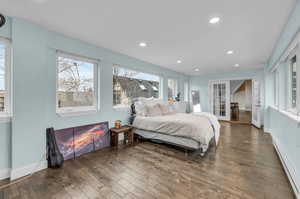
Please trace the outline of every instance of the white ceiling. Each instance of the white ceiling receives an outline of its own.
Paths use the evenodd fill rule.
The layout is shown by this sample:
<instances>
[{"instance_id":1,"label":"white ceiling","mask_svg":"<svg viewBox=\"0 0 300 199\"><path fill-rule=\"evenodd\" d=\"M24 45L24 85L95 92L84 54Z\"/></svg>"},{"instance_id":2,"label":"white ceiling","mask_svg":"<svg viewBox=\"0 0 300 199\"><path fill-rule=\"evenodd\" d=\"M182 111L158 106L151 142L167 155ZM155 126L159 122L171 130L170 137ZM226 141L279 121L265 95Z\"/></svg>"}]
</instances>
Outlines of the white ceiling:
<instances>
[{"instance_id":1,"label":"white ceiling","mask_svg":"<svg viewBox=\"0 0 300 199\"><path fill-rule=\"evenodd\" d=\"M297 0L191 0L187 1L179 0L1 0L0 12L7 15L21 17L41 25L51 30L73 37L155 64L188 74L198 74L218 72L232 72L240 70L261 67L268 59L294 5ZM209 19L214 16L221 16L221 22L215 26L208 23ZM148 47L142 48L137 45L142 41L148 42ZM227 50L234 50L234 55L226 55ZM238 69L232 66L237 63L241 66ZM200 72L193 71L195 67L200 68ZM178 59L183 60L181 64L175 63Z\"/></svg>"}]
</instances>

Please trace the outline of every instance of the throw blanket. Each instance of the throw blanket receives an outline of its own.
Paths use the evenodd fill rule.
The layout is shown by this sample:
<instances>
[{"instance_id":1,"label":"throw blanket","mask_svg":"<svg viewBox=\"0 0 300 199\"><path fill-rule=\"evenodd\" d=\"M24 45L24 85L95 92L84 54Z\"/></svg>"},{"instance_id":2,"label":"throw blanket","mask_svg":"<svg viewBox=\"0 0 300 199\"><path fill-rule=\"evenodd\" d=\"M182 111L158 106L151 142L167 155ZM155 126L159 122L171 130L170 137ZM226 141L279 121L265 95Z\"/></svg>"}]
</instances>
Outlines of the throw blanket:
<instances>
[{"instance_id":1,"label":"throw blanket","mask_svg":"<svg viewBox=\"0 0 300 199\"><path fill-rule=\"evenodd\" d=\"M152 131L164 134L175 136L183 137L192 139L205 145L209 145L210 140L214 137L214 133L210 119L206 115L191 114L181 113L172 114L161 116L145 117L141 116L137 116L134 121L133 126L136 128L144 130Z\"/></svg>"},{"instance_id":2,"label":"throw blanket","mask_svg":"<svg viewBox=\"0 0 300 199\"><path fill-rule=\"evenodd\" d=\"M221 126L219 122L217 117L214 115L210 113L206 112L201 112L197 113L191 113L195 115L203 116L207 117L210 121L213 127L214 127L215 135L216 145L218 145L220 134L220 130Z\"/></svg>"}]
</instances>

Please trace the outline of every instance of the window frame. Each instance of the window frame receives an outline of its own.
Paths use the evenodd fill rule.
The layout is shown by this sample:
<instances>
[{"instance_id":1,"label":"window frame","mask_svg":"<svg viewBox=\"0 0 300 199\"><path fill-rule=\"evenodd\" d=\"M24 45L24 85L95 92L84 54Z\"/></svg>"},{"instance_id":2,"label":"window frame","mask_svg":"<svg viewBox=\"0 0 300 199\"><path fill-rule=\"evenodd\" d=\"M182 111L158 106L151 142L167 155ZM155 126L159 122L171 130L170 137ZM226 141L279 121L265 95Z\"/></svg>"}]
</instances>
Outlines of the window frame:
<instances>
[{"instance_id":1,"label":"window frame","mask_svg":"<svg viewBox=\"0 0 300 199\"><path fill-rule=\"evenodd\" d=\"M12 56L11 58L12 52L12 48L11 41L8 39L1 37L0 38L0 43L4 45L5 47L5 63L4 61L5 67L5 75L4 73L5 89L6 93L4 101L4 111L2 112L0 112L0 122L9 122L12 116L12 80L11 76L12 72L12 65L11 67L12 60Z\"/></svg>"},{"instance_id":2,"label":"window frame","mask_svg":"<svg viewBox=\"0 0 300 199\"><path fill-rule=\"evenodd\" d=\"M99 111L100 107L100 60L88 58L83 56L77 55L70 53L57 50L56 53L56 113L61 116L71 116L82 115L91 113ZM59 69L58 71L59 65L59 57L62 57L90 63L94 65L93 68L93 84L94 88L93 105L91 106L68 107L65 107L59 108L58 105L59 96L58 98L59 80Z\"/></svg>"},{"instance_id":3,"label":"window frame","mask_svg":"<svg viewBox=\"0 0 300 199\"><path fill-rule=\"evenodd\" d=\"M158 93L159 93L158 96L160 96L156 99L163 99L163 85L164 79L162 75L155 73L147 72L130 68L131 67L124 67L120 64L113 64L112 69L112 73L116 67L131 71L138 72L146 74L153 75L159 77L159 82ZM122 104L114 105L114 102L112 102L112 105L113 109L118 110L126 110L130 108L130 105ZM113 81L112 83L112 95L113 93ZM114 75L115 74L112 74L112 80Z\"/></svg>"},{"instance_id":4,"label":"window frame","mask_svg":"<svg viewBox=\"0 0 300 199\"><path fill-rule=\"evenodd\" d=\"M175 89L176 91L175 96L172 96L173 99L175 99L175 98L179 92L179 86L178 88L179 84L179 83L177 79L175 78L170 77L170 78L167 79L167 88L169 88L169 80L172 80L176 82L176 84L174 85L176 85ZM167 92L168 101L170 99L168 95L168 94Z\"/></svg>"},{"instance_id":5,"label":"window frame","mask_svg":"<svg viewBox=\"0 0 300 199\"><path fill-rule=\"evenodd\" d=\"M279 80L280 82L279 73L279 69L277 68L274 72L274 103L275 107L279 108L279 103L280 105L279 98Z\"/></svg>"},{"instance_id":6,"label":"window frame","mask_svg":"<svg viewBox=\"0 0 300 199\"><path fill-rule=\"evenodd\" d=\"M296 46L290 53L286 60L287 64L287 88L288 95L287 96L287 111L298 116L300 116L300 65L299 61L300 55L300 51L299 42ZM292 105L292 62L292 58L293 60L295 56L296 58L296 82L297 80L296 85L297 85L296 90L296 107L293 108Z\"/></svg>"},{"instance_id":7,"label":"window frame","mask_svg":"<svg viewBox=\"0 0 300 199\"><path fill-rule=\"evenodd\" d=\"M189 93L190 95L189 88L189 83L190 82L186 81L184 83L184 100L185 102L189 102Z\"/></svg>"}]
</instances>

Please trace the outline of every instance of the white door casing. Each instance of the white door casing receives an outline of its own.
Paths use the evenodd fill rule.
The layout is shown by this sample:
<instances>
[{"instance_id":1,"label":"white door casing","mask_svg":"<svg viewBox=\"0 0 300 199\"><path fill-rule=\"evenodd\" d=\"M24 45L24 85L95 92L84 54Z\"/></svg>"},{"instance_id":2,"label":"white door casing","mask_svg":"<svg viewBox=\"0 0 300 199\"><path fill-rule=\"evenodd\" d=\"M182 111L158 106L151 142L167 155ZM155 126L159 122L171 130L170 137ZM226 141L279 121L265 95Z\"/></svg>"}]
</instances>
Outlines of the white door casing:
<instances>
[{"instance_id":1,"label":"white door casing","mask_svg":"<svg viewBox=\"0 0 300 199\"><path fill-rule=\"evenodd\" d=\"M258 128L261 128L261 109L260 90L260 82L257 80L253 79L252 82L252 124Z\"/></svg>"}]
</instances>

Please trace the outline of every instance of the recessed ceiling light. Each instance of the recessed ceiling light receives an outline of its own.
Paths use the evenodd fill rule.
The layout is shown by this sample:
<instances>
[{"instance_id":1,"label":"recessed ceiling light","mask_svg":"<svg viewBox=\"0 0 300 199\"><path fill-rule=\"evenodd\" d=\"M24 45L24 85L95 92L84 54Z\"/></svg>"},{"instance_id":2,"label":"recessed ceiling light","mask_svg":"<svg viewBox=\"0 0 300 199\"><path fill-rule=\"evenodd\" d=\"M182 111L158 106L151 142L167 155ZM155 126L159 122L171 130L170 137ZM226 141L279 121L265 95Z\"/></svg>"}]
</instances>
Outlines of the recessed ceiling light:
<instances>
[{"instance_id":1,"label":"recessed ceiling light","mask_svg":"<svg viewBox=\"0 0 300 199\"><path fill-rule=\"evenodd\" d=\"M181 60L177 60L177 63L180 64L183 62Z\"/></svg>"},{"instance_id":2,"label":"recessed ceiling light","mask_svg":"<svg viewBox=\"0 0 300 199\"><path fill-rule=\"evenodd\" d=\"M194 70L195 72L199 72L201 70L199 68L195 68Z\"/></svg>"},{"instance_id":3,"label":"recessed ceiling light","mask_svg":"<svg viewBox=\"0 0 300 199\"><path fill-rule=\"evenodd\" d=\"M227 52L228 56L229 55L234 53L234 51L230 50L228 51Z\"/></svg>"},{"instance_id":4,"label":"recessed ceiling light","mask_svg":"<svg viewBox=\"0 0 300 199\"><path fill-rule=\"evenodd\" d=\"M220 18L218 17L214 17L210 19L209 22L209 23L214 24L219 23L220 22Z\"/></svg>"},{"instance_id":5,"label":"recessed ceiling light","mask_svg":"<svg viewBox=\"0 0 300 199\"><path fill-rule=\"evenodd\" d=\"M239 64L235 64L234 67L239 67L240 65Z\"/></svg>"},{"instance_id":6,"label":"recessed ceiling light","mask_svg":"<svg viewBox=\"0 0 300 199\"><path fill-rule=\"evenodd\" d=\"M141 47L146 47L147 45L148 44L144 42L140 42L139 45Z\"/></svg>"}]
</instances>

